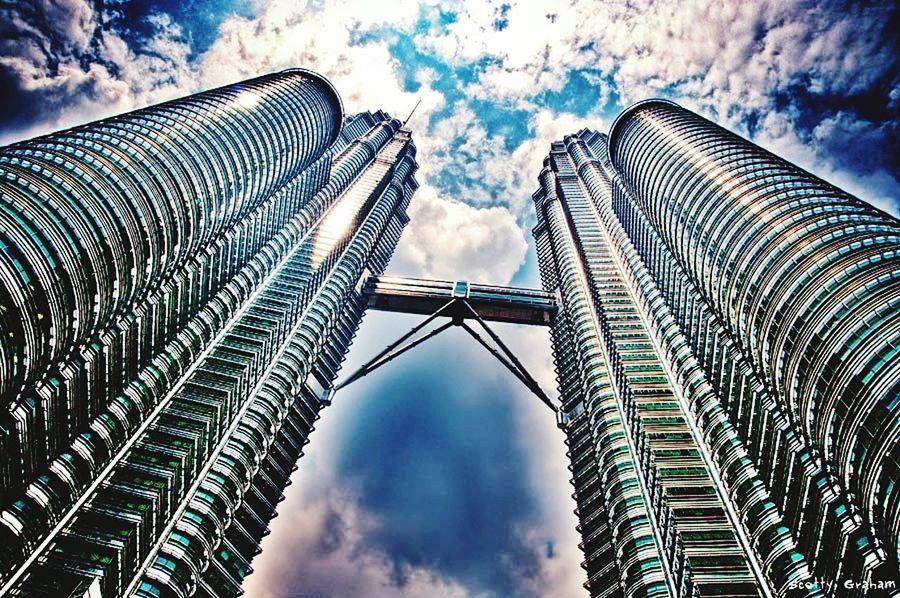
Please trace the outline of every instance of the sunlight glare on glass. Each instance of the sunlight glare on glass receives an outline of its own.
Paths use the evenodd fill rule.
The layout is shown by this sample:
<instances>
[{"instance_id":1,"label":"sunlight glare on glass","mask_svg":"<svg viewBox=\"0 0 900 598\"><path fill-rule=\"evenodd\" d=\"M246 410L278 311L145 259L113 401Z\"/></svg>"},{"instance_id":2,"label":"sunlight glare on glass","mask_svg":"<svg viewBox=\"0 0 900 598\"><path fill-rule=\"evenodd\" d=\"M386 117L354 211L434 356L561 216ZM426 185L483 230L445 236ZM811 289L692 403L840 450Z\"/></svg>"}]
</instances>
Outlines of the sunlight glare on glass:
<instances>
[{"instance_id":1,"label":"sunlight glare on glass","mask_svg":"<svg viewBox=\"0 0 900 598\"><path fill-rule=\"evenodd\" d=\"M251 109L259 103L260 97L252 91L244 90L236 97L234 102L239 107L245 109Z\"/></svg>"},{"instance_id":2,"label":"sunlight glare on glass","mask_svg":"<svg viewBox=\"0 0 900 598\"><path fill-rule=\"evenodd\" d=\"M343 237L348 231L356 218L362 203L359 191L351 189L327 214L316 234L316 239L313 246L312 263L314 267L320 265L334 247L337 240Z\"/></svg>"}]
</instances>

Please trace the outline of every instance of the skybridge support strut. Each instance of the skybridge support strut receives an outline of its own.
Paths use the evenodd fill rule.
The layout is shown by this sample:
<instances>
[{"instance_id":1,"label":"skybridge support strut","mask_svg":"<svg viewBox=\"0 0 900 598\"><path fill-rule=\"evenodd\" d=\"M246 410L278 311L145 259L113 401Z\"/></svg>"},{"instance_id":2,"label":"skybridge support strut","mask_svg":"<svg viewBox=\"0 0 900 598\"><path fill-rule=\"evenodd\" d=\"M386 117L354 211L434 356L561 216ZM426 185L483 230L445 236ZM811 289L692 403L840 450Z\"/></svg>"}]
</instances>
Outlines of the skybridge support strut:
<instances>
[{"instance_id":1,"label":"skybridge support strut","mask_svg":"<svg viewBox=\"0 0 900 598\"><path fill-rule=\"evenodd\" d=\"M347 386L453 326L461 327L480 344L520 381L537 397L554 412L559 420L560 413L552 401L516 356L492 329L465 297L457 296L450 300L388 346L345 379L334 386L334 392ZM493 342L492 344L466 323L466 319L472 319L478 322ZM431 323L441 316L452 318L447 322L427 333L421 332Z\"/></svg>"},{"instance_id":2,"label":"skybridge support strut","mask_svg":"<svg viewBox=\"0 0 900 598\"><path fill-rule=\"evenodd\" d=\"M486 341L474 330L464 322L459 325L465 330L484 347L502 364L512 373L536 396L553 411L557 413L557 409L538 384L528 372L518 361L498 338L496 340L503 350L511 356L510 360L503 354L499 352Z\"/></svg>"},{"instance_id":3,"label":"skybridge support strut","mask_svg":"<svg viewBox=\"0 0 900 598\"><path fill-rule=\"evenodd\" d=\"M336 391L367 375L373 371L386 364L406 352L432 338L454 325L454 322L450 321L409 343L392 350L388 349L377 356L365 364L347 379L333 387ZM407 338L416 331L414 330L399 339Z\"/></svg>"}]
</instances>

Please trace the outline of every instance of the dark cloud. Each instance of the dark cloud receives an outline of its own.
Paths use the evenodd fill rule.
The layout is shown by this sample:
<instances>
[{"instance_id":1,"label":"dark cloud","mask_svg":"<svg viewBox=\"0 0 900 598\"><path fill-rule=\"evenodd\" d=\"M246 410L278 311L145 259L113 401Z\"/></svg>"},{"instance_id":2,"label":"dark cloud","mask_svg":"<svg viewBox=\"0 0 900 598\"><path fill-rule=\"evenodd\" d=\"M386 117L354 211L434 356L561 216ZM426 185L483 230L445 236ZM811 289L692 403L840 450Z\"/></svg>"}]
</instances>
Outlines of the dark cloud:
<instances>
[{"instance_id":1,"label":"dark cloud","mask_svg":"<svg viewBox=\"0 0 900 598\"><path fill-rule=\"evenodd\" d=\"M810 22L803 37L795 43L800 48L814 46L817 36L828 35L832 46L820 53L808 69L797 71L782 85L770 91L773 107L789 116L797 136L811 147L820 158L828 160L836 167L863 176L877 175L884 181L880 193L898 198L900 191L897 178L900 174L900 109L897 99L900 94L900 69L898 65L900 41L895 32L900 28L900 6L895 3L875 3L839 2L807 7L796 15Z\"/></svg>"},{"instance_id":2,"label":"dark cloud","mask_svg":"<svg viewBox=\"0 0 900 598\"><path fill-rule=\"evenodd\" d=\"M838 161L863 174L870 174L883 168L896 176L900 174L900 122L893 120L874 121L861 119L849 112L841 111L824 117L811 131L811 137L824 154L835 156Z\"/></svg>"},{"instance_id":3,"label":"dark cloud","mask_svg":"<svg viewBox=\"0 0 900 598\"><path fill-rule=\"evenodd\" d=\"M566 448L550 414L474 341L459 331L449 331L339 392L333 405L325 410L291 487L245 588L253 598L321 597L326 598L373 598L582 596L582 577L564 453ZM421 320L419 316L376 313L367 315L342 376L346 376L402 332ZM531 360L529 353L537 344L543 357L547 331L507 326L497 328L504 340L543 378L544 359Z\"/></svg>"},{"instance_id":4,"label":"dark cloud","mask_svg":"<svg viewBox=\"0 0 900 598\"><path fill-rule=\"evenodd\" d=\"M385 554L390 562L392 582L401 588L407 583L410 572L423 568L473 590L499 596L523 595L525 582L541 576L541 543L525 538L525 530L535 525L539 517L511 414L514 407L510 380L485 375L484 361L492 358L466 337L431 341L432 347L423 346L417 355L406 357L412 363L369 381L365 390L378 398L353 420L346 423L352 443L343 447L339 459L339 476L348 480L360 493L359 505L376 523L361 539L365 548Z\"/></svg>"},{"instance_id":5,"label":"dark cloud","mask_svg":"<svg viewBox=\"0 0 900 598\"><path fill-rule=\"evenodd\" d=\"M196 81L189 63L190 46L181 28L167 12L148 13L129 21L116 2L107 5L80 0L47 0L42 2L14 1L0 4L0 91L4 100L0 113L0 139L8 140L26 137L104 117L196 91Z\"/></svg>"},{"instance_id":6,"label":"dark cloud","mask_svg":"<svg viewBox=\"0 0 900 598\"><path fill-rule=\"evenodd\" d=\"M346 524L342 515L332 505L325 515L323 521L315 547L315 555L318 557L325 557L334 553L340 549L344 543L346 531Z\"/></svg>"},{"instance_id":7,"label":"dark cloud","mask_svg":"<svg viewBox=\"0 0 900 598\"><path fill-rule=\"evenodd\" d=\"M27 127L57 113L67 107L81 90L66 75L66 71L73 69L80 70L85 59L90 55L97 29L92 7L79 0L59 0L46 2L11 2L0 5L0 91L4 100L4 109L0 111L0 128L14 129Z\"/></svg>"},{"instance_id":8,"label":"dark cloud","mask_svg":"<svg viewBox=\"0 0 900 598\"><path fill-rule=\"evenodd\" d=\"M193 52L198 55L208 49L218 36L218 27L224 19L234 15L249 17L253 14L253 0L194 0L187 2L180 0L130 0L116 4L110 15L108 25L124 32L132 39L142 39L152 36L154 32L153 19L155 15L164 14L170 15L183 29L185 36L189 39Z\"/></svg>"},{"instance_id":9,"label":"dark cloud","mask_svg":"<svg viewBox=\"0 0 900 598\"><path fill-rule=\"evenodd\" d=\"M623 54L618 61L623 66L615 79L621 93L634 102L636 88L644 95L662 95L685 105L738 132L788 153L784 156L894 212L900 212L900 138L898 134L900 86L900 40L895 33L900 27L900 5L894 2L812 2L805 0L769 2L765 0L736 9L728 4L688 3L682 11L674 11L665 35L644 35L647 45L645 62L655 62L658 69L643 71L629 66L629 57ZM646 17L652 24L664 18L670 9L651 5L642 16L640 8L631 19L640 26Z\"/></svg>"},{"instance_id":10,"label":"dark cloud","mask_svg":"<svg viewBox=\"0 0 900 598\"><path fill-rule=\"evenodd\" d=\"M4 110L0 112L0 127L7 129L18 129L23 128L39 119L40 115L32 112L31 107L33 94L26 93L21 87L18 76L0 63L0 94L4 99Z\"/></svg>"}]
</instances>

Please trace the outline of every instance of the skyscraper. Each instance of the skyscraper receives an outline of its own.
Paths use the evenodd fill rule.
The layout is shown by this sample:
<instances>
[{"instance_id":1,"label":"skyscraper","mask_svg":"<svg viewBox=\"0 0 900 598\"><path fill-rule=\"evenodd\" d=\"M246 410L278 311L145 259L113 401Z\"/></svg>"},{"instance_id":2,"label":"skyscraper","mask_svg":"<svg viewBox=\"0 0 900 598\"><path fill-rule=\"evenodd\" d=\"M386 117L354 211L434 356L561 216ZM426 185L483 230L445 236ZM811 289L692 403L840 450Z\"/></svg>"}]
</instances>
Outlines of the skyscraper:
<instances>
[{"instance_id":1,"label":"skyscraper","mask_svg":"<svg viewBox=\"0 0 900 598\"><path fill-rule=\"evenodd\" d=\"M539 177L534 234L544 291L382 275L407 221L406 208L415 189L415 149L407 128L380 111L345 117L335 89L314 73L291 69L0 149L0 592L21 596L236 596L320 411L331 399L337 372L366 308L428 316L341 384L350 383L454 325L462 327L553 410L566 434L590 593L596 596L699 596L864 595L875 583L897 581L900 546L900 251L900 223L771 154L670 102L641 102L621 115L608 136L587 129L553 144ZM493 321L550 327L560 393L558 408L489 325ZM423 328L441 317L450 320L427 334Z\"/></svg>"},{"instance_id":2,"label":"skyscraper","mask_svg":"<svg viewBox=\"0 0 900 598\"><path fill-rule=\"evenodd\" d=\"M560 293L560 311L552 328L552 341L590 593L595 596L662 595L866 595L870 588L897 582L900 541L900 293L900 226L899 222L749 142L670 102L651 100L624 111L607 136L587 129L552 144L534 197L538 221L534 233L544 288Z\"/></svg>"},{"instance_id":3,"label":"skyscraper","mask_svg":"<svg viewBox=\"0 0 900 598\"><path fill-rule=\"evenodd\" d=\"M0 481L0 591L26 596L236 595L308 436L363 312L362 281L383 270L407 221L405 210L415 187L415 149L402 123L377 111L343 119L340 100L328 81L312 73L294 69L225 87L0 149L0 390L2 394Z\"/></svg>"}]
</instances>

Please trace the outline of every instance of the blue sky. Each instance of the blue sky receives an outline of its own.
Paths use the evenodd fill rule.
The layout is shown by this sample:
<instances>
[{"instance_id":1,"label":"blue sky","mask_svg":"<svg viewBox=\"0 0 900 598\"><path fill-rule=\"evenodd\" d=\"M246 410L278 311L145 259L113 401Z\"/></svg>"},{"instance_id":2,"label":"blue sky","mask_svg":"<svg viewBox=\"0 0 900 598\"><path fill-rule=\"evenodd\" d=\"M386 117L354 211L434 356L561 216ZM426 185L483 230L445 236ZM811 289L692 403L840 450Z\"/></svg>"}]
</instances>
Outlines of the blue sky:
<instances>
[{"instance_id":1,"label":"blue sky","mask_svg":"<svg viewBox=\"0 0 900 598\"><path fill-rule=\"evenodd\" d=\"M533 2L316 2L245 0L152 1L95 3L84 0L49 0L0 6L0 144L290 66L319 70L335 83L349 112L381 108L403 118L419 99L422 104L410 123L418 149L421 187L411 206L412 220L390 267L392 273L537 286L530 232L533 220L530 192L550 141L586 126L606 131L620 109L646 97L666 97L701 113L891 213L900 213L900 73L897 62L900 21L895 3L781 0L748 2L597 2L575 0L562 6ZM324 415L248 584L251 595L266 596L577 596L582 582L562 438L540 406L464 337L449 335L347 389ZM366 318L349 360L358 364L412 319L374 313ZM554 386L544 330L503 329L546 387Z\"/></svg>"}]
</instances>

